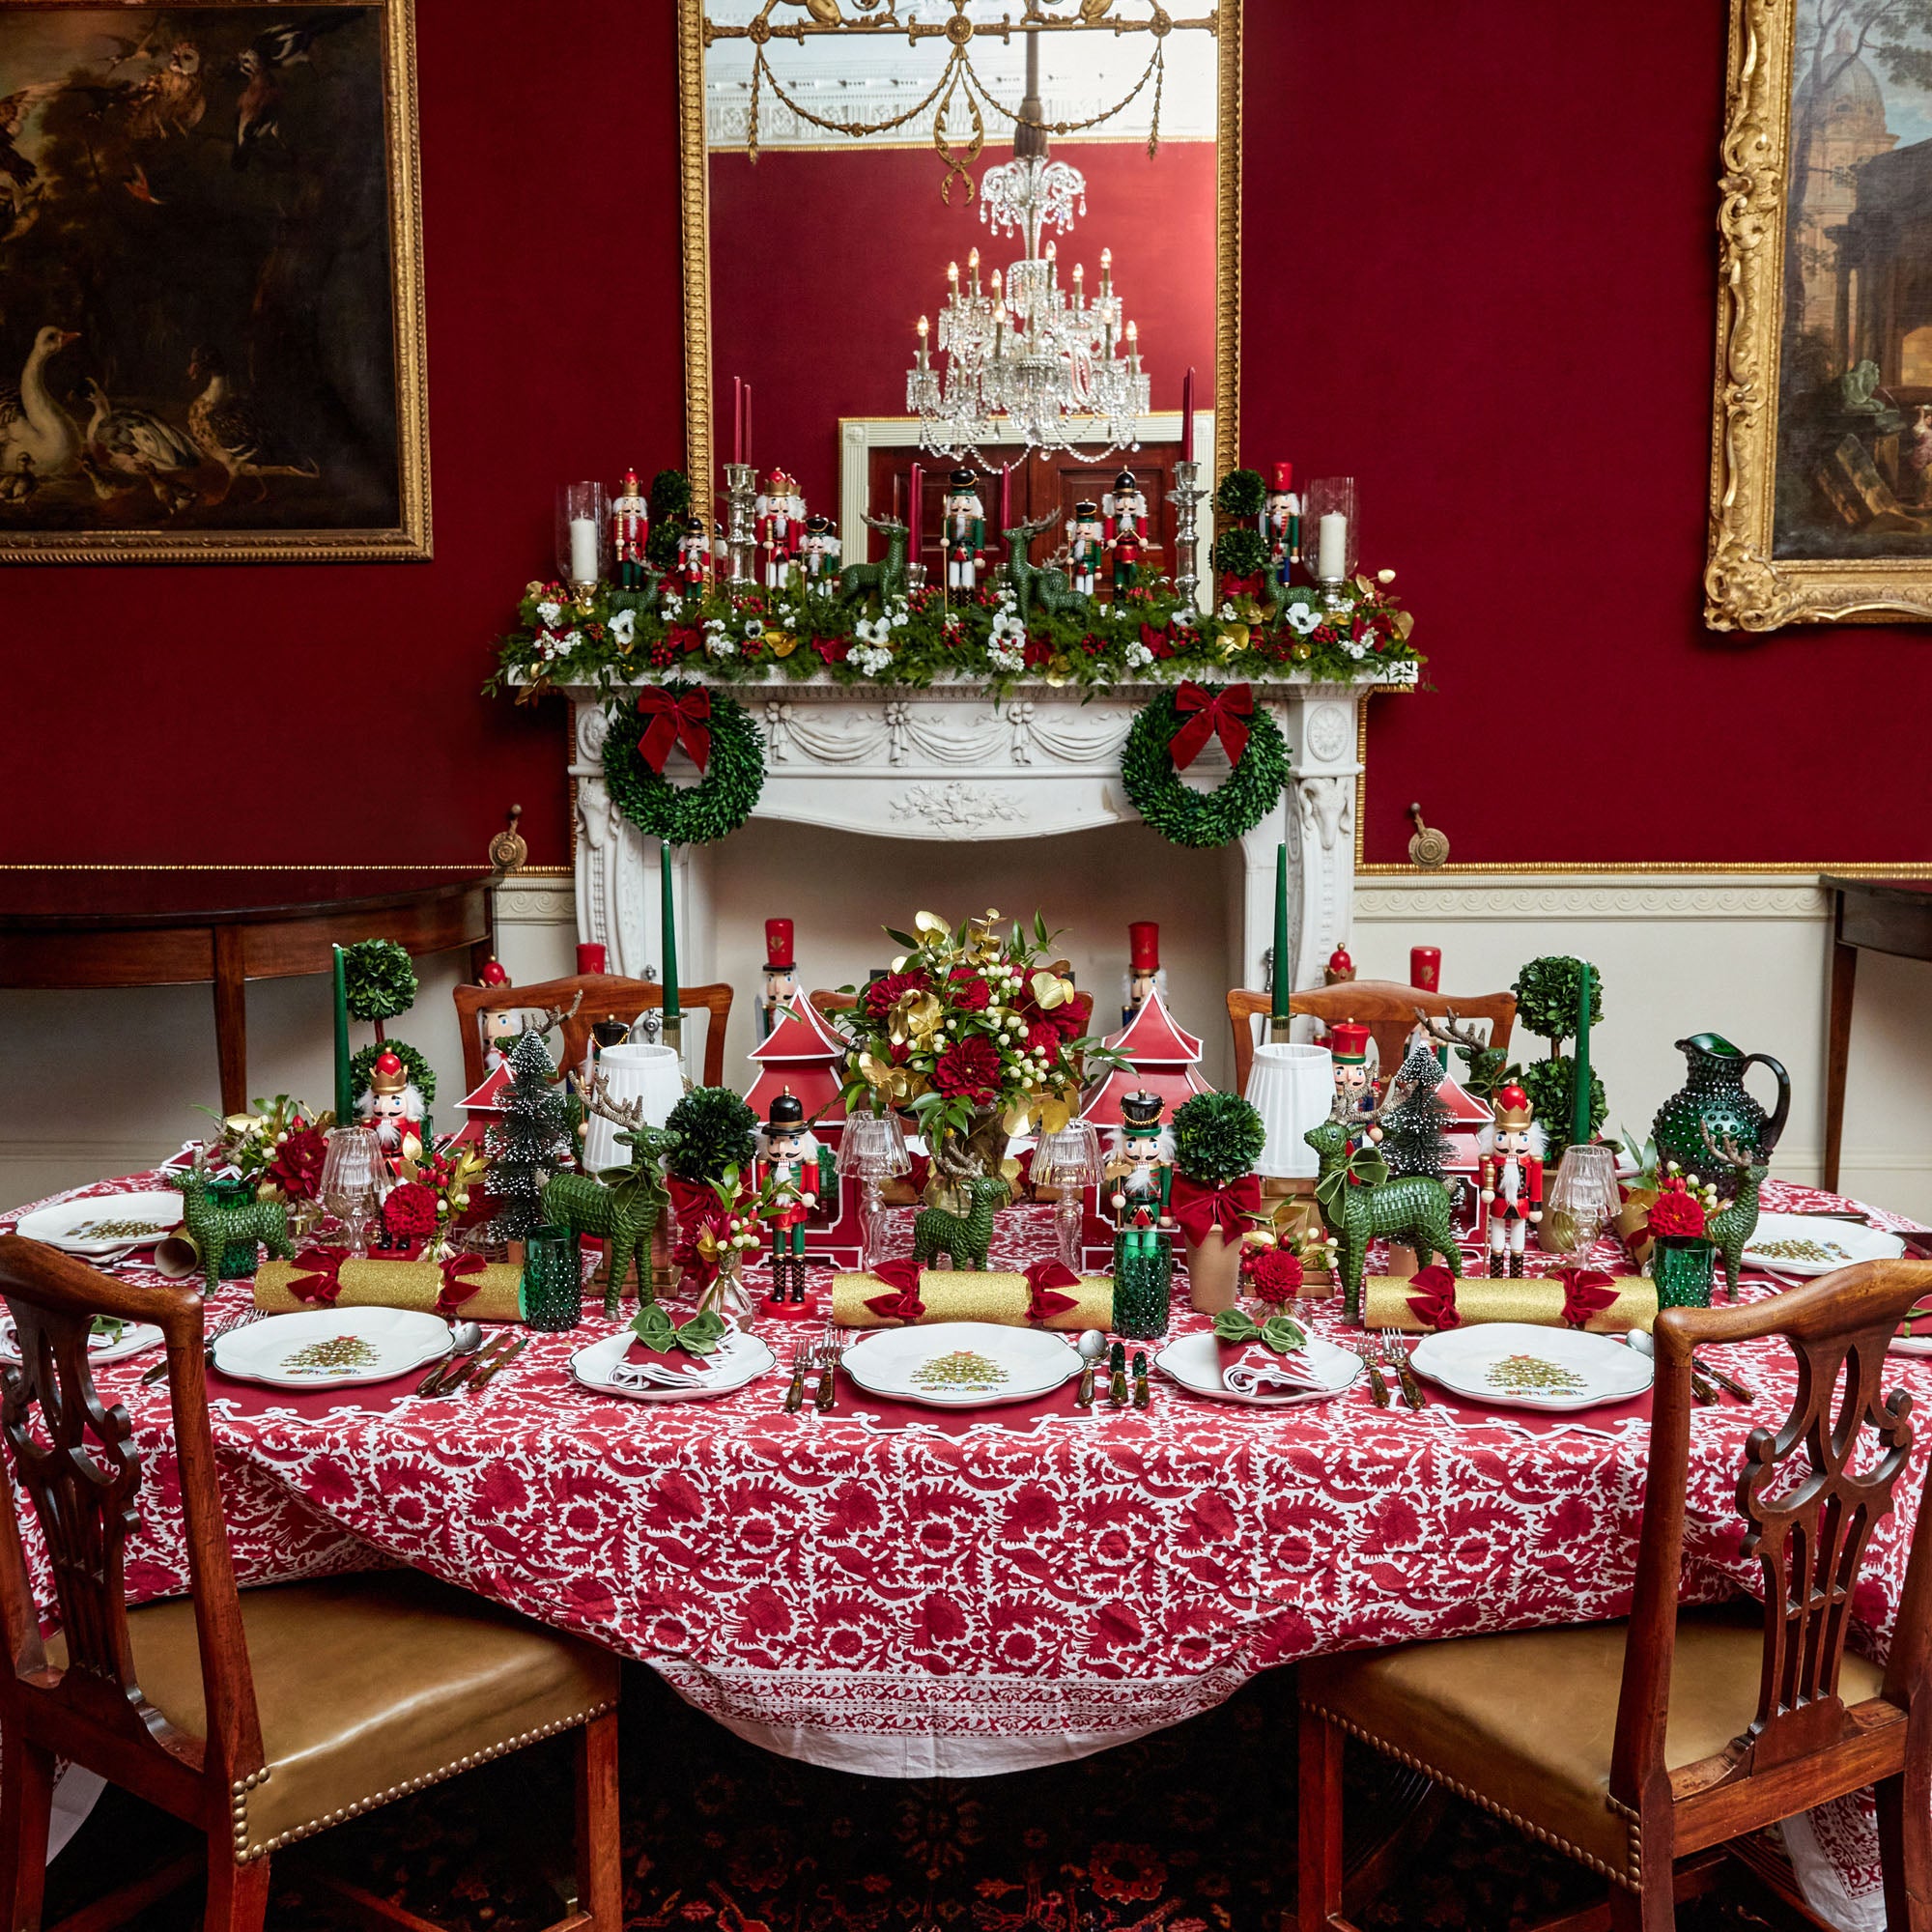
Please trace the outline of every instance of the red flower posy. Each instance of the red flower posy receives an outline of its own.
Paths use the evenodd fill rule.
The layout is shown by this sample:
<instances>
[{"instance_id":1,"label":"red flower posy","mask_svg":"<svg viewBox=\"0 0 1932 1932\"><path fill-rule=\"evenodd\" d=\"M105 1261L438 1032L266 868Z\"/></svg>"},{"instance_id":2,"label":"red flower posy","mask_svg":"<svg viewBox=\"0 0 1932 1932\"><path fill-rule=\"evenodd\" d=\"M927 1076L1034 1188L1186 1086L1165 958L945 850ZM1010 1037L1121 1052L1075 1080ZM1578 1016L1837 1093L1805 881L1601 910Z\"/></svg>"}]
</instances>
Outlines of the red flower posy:
<instances>
[{"instance_id":1,"label":"red flower posy","mask_svg":"<svg viewBox=\"0 0 1932 1932\"><path fill-rule=\"evenodd\" d=\"M1647 1218L1649 1231L1654 1236L1685 1237L1702 1236L1706 1232L1706 1219L1703 1208L1681 1181L1668 1183L1649 1210Z\"/></svg>"},{"instance_id":2,"label":"red flower posy","mask_svg":"<svg viewBox=\"0 0 1932 1932\"><path fill-rule=\"evenodd\" d=\"M268 1178L277 1185L290 1201L313 1200L318 1194L326 1152L326 1139L319 1128L303 1126L290 1133L277 1149L268 1170Z\"/></svg>"},{"instance_id":3,"label":"red flower posy","mask_svg":"<svg viewBox=\"0 0 1932 1932\"><path fill-rule=\"evenodd\" d=\"M1249 1293L1265 1302L1279 1304L1298 1294L1303 1283L1303 1265L1293 1253L1280 1247L1247 1246L1242 1252L1240 1266L1241 1283Z\"/></svg>"},{"instance_id":4,"label":"red flower posy","mask_svg":"<svg viewBox=\"0 0 1932 1932\"><path fill-rule=\"evenodd\" d=\"M990 1103L997 1095L1001 1075L1000 1055L990 1040L977 1035L955 1041L939 1057L933 1072L933 1086L944 1094L962 1096L978 1104Z\"/></svg>"}]
</instances>

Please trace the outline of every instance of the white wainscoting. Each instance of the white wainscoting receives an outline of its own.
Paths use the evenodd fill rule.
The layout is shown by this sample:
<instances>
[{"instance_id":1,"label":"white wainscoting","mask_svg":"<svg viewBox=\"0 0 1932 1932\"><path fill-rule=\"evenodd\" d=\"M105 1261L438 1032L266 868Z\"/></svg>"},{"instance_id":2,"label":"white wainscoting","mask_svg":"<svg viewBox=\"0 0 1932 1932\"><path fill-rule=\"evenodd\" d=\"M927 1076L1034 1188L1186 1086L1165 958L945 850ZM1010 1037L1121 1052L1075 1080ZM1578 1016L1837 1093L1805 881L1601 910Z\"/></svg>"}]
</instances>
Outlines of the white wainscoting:
<instances>
[{"instance_id":1,"label":"white wainscoting","mask_svg":"<svg viewBox=\"0 0 1932 1932\"><path fill-rule=\"evenodd\" d=\"M1589 956L1605 975L1606 1015L1593 1041L1609 1094L1611 1126L1641 1127L1682 1078L1674 1038L1707 1029L1784 1061L1794 1083L1793 1116L1776 1165L1782 1176L1814 1180L1822 1164L1827 899L1807 875L1368 875L1357 886L1352 952L1362 975L1406 979L1411 944L1439 944L1450 990L1505 986L1524 959L1548 952ZM10 1076L0 1084L0 1200L10 1204L157 1158L205 1123L192 1103L216 1104L211 995L205 986L107 993L0 993ZM1848 1191L1932 1219L1932 1062L1921 1018L1932 968L1868 954L1861 961L1847 1113L1844 1184ZM1170 989L1179 1017L1208 1040L1208 1074L1225 1078L1226 1030L1215 975L1227 959L1219 931L1187 929L1206 915L1179 867L1164 878L1173 848L1113 850L1107 839L1133 841L1136 828L1120 828L1100 840L1059 892L1027 878L1050 913L1072 923L1067 948L1103 1002L1113 999L1127 918L1167 911ZM325 1098L330 1086L327 980L320 979L260 982L249 989L251 1086ZM726 1076L744 1075L764 912L791 911L806 948L808 927L871 915L882 881L856 883L821 895L834 902L817 920L801 894L790 907L753 905L732 890L719 963L739 988ZM499 953L524 983L571 971L575 931L569 880L535 875L506 884L498 895ZM462 1093L460 1049L449 994L463 957L453 953L424 964L422 996L402 1031L437 1066L443 1118ZM893 882L894 903L1007 903L1012 880L983 879L953 850L925 883ZM878 950L856 932L841 946L801 952L810 983L839 984ZM795 878L829 855L804 839Z\"/></svg>"}]
</instances>

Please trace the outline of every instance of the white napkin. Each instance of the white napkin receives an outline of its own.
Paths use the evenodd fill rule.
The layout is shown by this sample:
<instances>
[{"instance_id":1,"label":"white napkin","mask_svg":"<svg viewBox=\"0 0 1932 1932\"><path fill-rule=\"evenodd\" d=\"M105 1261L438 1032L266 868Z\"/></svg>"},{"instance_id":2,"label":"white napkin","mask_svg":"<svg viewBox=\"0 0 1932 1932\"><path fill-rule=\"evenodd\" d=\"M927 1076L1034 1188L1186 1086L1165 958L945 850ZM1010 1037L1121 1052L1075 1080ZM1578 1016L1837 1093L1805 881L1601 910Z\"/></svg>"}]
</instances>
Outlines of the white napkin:
<instances>
[{"instance_id":1,"label":"white napkin","mask_svg":"<svg viewBox=\"0 0 1932 1932\"><path fill-rule=\"evenodd\" d=\"M1328 1384L1313 1372L1298 1353L1282 1356L1261 1346L1252 1346L1222 1371L1222 1385L1231 1393L1244 1397L1298 1395L1327 1391Z\"/></svg>"}]
</instances>

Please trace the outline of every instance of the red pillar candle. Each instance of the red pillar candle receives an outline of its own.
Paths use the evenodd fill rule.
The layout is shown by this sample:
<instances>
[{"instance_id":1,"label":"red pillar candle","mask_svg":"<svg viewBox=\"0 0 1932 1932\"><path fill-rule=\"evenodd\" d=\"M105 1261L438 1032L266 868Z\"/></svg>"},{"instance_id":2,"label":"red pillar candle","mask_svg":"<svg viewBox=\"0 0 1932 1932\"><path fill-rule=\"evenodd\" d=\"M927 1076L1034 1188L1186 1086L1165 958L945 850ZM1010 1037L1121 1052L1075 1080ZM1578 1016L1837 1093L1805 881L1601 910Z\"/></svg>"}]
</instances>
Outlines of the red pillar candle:
<instances>
[{"instance_id":1,"label":"red pillar candle","mask_svg":"<svg viewBox=\"0 0 1932 1932\"><path fill-rule=\"evenodd\" d=\"M1417 946L1410 949L1410 983L1413 987L1432 992L1440 991L1441 950L1435 946Z\"/></svg>"},{"instance_id":2,"label":"red pillar candle","mask_svg":"<svg viewBox=\"0 0 1932 1932\"><path fill-rule=\"evenodd\" d=\"M579 943L576 949L577 973L581 975L599 976L607 973L607 949L603 944L591 943Z\"/></svg>"},{"instance_id":3,"label":"red pillar candle","mask_svg":"<svg viewBox=\"0 0 1932 1932\"><path fill-rule=\"evenodd\" d=\"M1190 364L1183 378L1181 411L1181 461L1194 462L1194 417L1195 369Z\"/></svg>"}]
</instances>

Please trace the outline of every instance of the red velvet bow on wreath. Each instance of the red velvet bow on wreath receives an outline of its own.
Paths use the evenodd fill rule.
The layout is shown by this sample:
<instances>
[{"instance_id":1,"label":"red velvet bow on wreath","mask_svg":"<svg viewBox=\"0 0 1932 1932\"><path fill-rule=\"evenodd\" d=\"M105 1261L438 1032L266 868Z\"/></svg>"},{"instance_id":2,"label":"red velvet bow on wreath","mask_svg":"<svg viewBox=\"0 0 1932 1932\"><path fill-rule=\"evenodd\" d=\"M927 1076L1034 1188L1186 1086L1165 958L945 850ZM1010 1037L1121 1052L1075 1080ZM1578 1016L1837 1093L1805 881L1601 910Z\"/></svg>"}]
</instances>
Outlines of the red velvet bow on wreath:
<instances>
[{"instance_id":1,"label":"red velvet bow on wreath","mask_svg":"<svg viewBox=\"0 0 1932 1932\"><path fill-rule=\"evenodd\" d=\"M1180 684L1175 693L1174 709L1182 721L1169 741L1169 752L1176 770L1186 770L1212 737L1218 738L1232 765L1238 763L1248 742L1254 706L1251 685L1242 683L1219 687L1211 693L1200 684L1188 680Z\"/></svg>"},{"instance_id":2,"label":"red velvet bow on wreath","mask_svg":"<svg viewBox=\"0 0 1932 1932\"><path fill-rule=\"evenodd\" d=\"M699 687L675 696L660 687L649 687L639 693L637 710L645 723L639 743L639 754L652 771L661 776L672 749L682 747L701 774L708 763L711 746L711 696L708 691Z\"/></svg>"}]
</instances>

